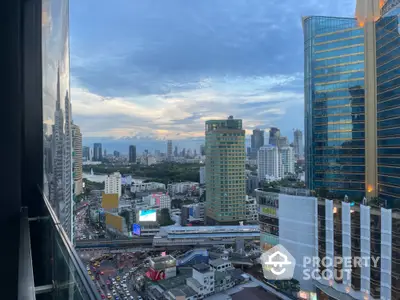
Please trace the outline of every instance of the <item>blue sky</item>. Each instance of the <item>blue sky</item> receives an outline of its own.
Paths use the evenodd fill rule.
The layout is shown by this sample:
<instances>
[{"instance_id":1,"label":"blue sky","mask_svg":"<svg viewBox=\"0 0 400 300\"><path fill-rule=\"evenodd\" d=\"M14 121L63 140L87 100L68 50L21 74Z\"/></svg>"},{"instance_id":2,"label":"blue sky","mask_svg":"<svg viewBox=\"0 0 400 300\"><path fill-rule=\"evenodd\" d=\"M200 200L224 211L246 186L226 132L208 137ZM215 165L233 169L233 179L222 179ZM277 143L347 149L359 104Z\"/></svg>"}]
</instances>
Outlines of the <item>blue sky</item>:
<instances>
[{"instance_id":1,"label":"blue sky","mask_svg":"<svg viewBox=\"0 0 400 300\"><path fill-rule=\"evenodd\" d=\"M71 92L74 122L81 126L84 137L103 138L108 137L115 138L130 137L154 140L172 140L201 139L204 135L204 120L215 118L225 118L229 115L243 119L245 128L249 132L255 128L267 129L272 126L278 126L292 141L292 128L303 128L303 36L300 16L316 15L353 16L356 0L190 0L70 0L71 68Z\"/></svg>"}]
</instances>

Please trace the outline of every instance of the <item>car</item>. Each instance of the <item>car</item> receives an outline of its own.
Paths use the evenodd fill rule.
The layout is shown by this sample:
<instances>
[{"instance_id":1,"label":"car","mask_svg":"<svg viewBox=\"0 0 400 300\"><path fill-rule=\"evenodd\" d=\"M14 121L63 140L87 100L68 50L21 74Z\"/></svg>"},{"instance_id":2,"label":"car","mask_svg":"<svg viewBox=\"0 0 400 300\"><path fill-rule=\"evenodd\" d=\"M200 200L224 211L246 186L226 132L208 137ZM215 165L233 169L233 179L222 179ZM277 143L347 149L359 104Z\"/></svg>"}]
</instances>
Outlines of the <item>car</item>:
<instances>
[{"instance_id":1,"label":"car","mask_svg":"<svg viewBox=\"0 0 400 300\"><path fill-rule=\"evenodd\" d=\"M127 298L128 297L130 297L131 296L128 290L126 293Z\"/></svg>"},{"instance_id":2,"label":"car","mask_svg":"<svg viewBox=\"0 0 400 300\"><path fill-rule=\"evenodd\" d=\"M94 275L93 277L92 275L91 278L94 282L95 278Z\"/></svg>"},{"instance_id":3,"label":"car","mask_svg":"<svg viewBox=\"0 0 400 300\"><path fill-rule=\"evenodd\" d=\"M100 274L103 275L104 275L104 271L100 271Z\"/></svg>"},{"instance_id":4,"label":"car","mask_svg":"<svg viewBox=\"0 0 400 300\"><path fill-rule=\"evenodd\" d=\"M108 293L107 296L108 299L111 299L112 297L110 293Z\"/></svg>"},{"instance_id":5,"label":"car","mask_svg":"<svg viewBox=\"0 0 400 300\"><path fill-rule=\"evenodd\" d=\"M93 273L89 270L88 273L90 275Z\"/></svg>"},{"instance_id":6,"label":"car","mask_svg":"<svg viewBox=\"0 0 400 300\"><path fill-rule=\"evenodd\" d=\"M132 300L136 299L131 295L129 299Z\"/></svg>"},{"instance_id":7,"label":"car","mask_svg":"<svg viewBox=\"0 0 400 300\"><path fill-rule=\"evenodd\" d=\"M115 300L119 300L120 299L119 296L115 296Z\"/></svg>"},{"instance_id":8,"label":"car","mask_svg":"<svg viewBox=\"0 0 400 300\"><path fill-rule=\"evenodd\" d=\"M139 294L137 297L137 300L143 300L143 299Z\"/></svg>"},{"instance_id":9,"label":"car","mask_svg":"<svg viewBox=\"0 0 400 300\"><path fill-rule=\"evenodd\" d=\"M101 294L101 298L104 299L105 299L105 295L103 294Z\"/></svg>"}]
</instances>

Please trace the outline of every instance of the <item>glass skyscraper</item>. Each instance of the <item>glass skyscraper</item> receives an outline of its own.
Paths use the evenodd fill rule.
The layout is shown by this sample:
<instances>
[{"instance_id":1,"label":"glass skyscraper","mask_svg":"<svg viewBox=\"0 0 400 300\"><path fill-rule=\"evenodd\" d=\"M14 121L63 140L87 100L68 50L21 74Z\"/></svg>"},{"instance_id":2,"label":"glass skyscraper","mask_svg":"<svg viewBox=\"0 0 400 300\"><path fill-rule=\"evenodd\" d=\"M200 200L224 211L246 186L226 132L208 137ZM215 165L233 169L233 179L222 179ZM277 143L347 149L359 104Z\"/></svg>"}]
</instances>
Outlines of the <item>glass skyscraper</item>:
<instances>
[{"instance_id":1,"label":"glass skyscraper","mask_svg":"<svg viewBox=\"0 0 400 300\"><path fill-rule=\"evenodd\" d=\"M324 187L330 192L332 197L342 197L346 195L358 201L365 196L369 199L377 199L380 204L389 208L400 206L395 200L400 194L400 100L400 52L399 25L400 1L396 0L383 1L371 0L357 1L356 18L314 17L307 17L303 19L305 42L305 133L306 185L314 191Z\"/></svg>"},{"instance_id":2,"label":"glass skyscraper","mask_svg":"<svg viewBox=\"0 0 400 300\"><path fill-rule=\"evenodd\" d=\"M383 16L376 23L376 41L377 45L376 49L377 91L377 128L378 132L377 137L378 163L379 198L385 202L388 206L400 208L400 204L395 201L400 196L400 46L399 23L399 16L400 12L399 1L388 1L382 9Z\"/></svg>"},{"instance_id":3,"label":"glass skyscraper","mask_svg":"<svg viewBox=\"0 0 400 300\"><path fill-rule=\"evenodd\" d=\"M365 161L364 124L365 120L364 111L364 29L359 27L355 19L347 18L323 17L308 17L303 20L305 40L305 134L306 182L309 188L315 190L324 187L336 195L346 195L356 197L363 197L365 188Z\"/></svg>"}]
</instances>

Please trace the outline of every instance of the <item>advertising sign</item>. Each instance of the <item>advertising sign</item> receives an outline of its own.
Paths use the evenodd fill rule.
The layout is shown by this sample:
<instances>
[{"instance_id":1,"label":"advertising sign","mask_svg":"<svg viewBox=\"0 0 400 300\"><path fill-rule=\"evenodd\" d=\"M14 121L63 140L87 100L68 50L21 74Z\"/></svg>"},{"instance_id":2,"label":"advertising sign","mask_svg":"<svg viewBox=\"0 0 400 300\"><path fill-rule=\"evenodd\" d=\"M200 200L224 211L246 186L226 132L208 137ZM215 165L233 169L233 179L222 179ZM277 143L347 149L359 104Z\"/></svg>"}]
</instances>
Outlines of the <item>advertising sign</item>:
<instances>
[{"instance_id":1,"label":"advertising sign","mask_svg":"<svg viewBox=\"0 0 400 300\"><path fill-rule=\"evenodd\" d=\"M157 218L156 210L140 210L139 213L139 222L156 222Z\"/></svg>"},{"instance_id":2,"label":"advertising sign","mask_svg":"<svg viewBox=\"0 0 400 300\"><path fill-rule=\"evenodd\" d=\"M277 215L277 209L273 207L266 207L260 206L260 213L271 216L276 217Z\"/></svg>"},{"instance_id":3,"label":"advertising sign","mask_svg":"<svg viewBox=\"0 0 400 300\"><path fill-rule=\"evenodd\" d=\"M140 236L141 234L141 226L138 224L133 224L132 227L133 227L132 229L133 235Z\"/></svg>"}]
</instances>

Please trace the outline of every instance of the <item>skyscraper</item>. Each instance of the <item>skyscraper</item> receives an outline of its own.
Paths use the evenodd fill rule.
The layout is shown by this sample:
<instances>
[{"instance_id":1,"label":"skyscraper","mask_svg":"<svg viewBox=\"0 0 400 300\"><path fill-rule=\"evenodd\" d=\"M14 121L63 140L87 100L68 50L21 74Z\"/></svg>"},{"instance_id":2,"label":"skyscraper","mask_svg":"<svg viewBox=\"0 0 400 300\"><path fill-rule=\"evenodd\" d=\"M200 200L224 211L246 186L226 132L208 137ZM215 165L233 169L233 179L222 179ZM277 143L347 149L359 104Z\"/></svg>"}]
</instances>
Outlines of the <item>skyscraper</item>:
<instances>
[{"instance_id":1,"label":"skyscraper","mask_svg":"<svg viewBox=\"0 0 400 300\"><path fill-rule=\"evenodd\" d=\"M257 157L257 152L260 148L260 147L264 146L264 131L259 129L255 129L254 128L253 133L251 136L251 145L250 156L252 159L256 159Z\"/></svg>"},{"instance_id":2,"label":"skyscraper","mask_svg":"<svg viewBox=\"0 0 400 300\"><path fill-rule=\"evenodd\" d=\"M134 145L130 145L129 148L129 162L132 163L136 163L137 158L136 155L136 146Z\"/></svg>"},{"instance_id":3,"label":"skyscraper","mask_svg":"<svg viewBox=\"0 0 400 300\"><path fill-rule=\"evenodd\" d=\"M174 151L174 157L178 157L178 148L179 147L175 146Z\"/></svg>"},{"instance_id":4,"label":"skyscraper","mask_svg":"<svg viewBox=\"0 0 400 300\"><path fill-rule=\"evenodd\" d=\"M74 191L74 195L79 195L83 192L82 171L82 135L79 126L73 123L72 128L72 136L73 158L73 169Z\"/></svg>"},{"instance_id":5,"label":"skyscraper","mask_svg":"<svg viewBox=\"0 0 400 300\"><path fill-rule=\"evenodd\" d=\"M205 147L203 143L201 146L200 144L200 155L203 156L205 155Z\"/></svg>"},{"instance_id":6,"label":"skyscraper","mask_svg":"<svg viewBox=\"0 0 400 300\"><path fill-rule=\"evenodd\" d=\"M259 181L265 181L267 176L272 180L280 179L283 175L283 171L282 156L279 150L276 146L269 145L261 147L258 151L257 161Z\"/></svg>"},{"instance_id":7,"label":"skyscraper","mask_svg":"<svg viewBox=\"0 0 400 300\"><path fill-rule=\"evenodd\" d=\"M84 146L83 145L82 154L83 159L88 160L88 161L91 160L90 149L90 147Z\"/></svg>"},{"instance_id":8,"label":"skyscraper","mask_svg":"<svg viewBox=\"0 0 400 300\"><path fill-rule=\"evenodd\" d=\"M278 146L278 139L280 136L280 130L278 128L274 127L271 127L269 131L269 145Z\"/></svg>"},{"instance_id":9,"label":"skyscraper","mask_svg":"<svg viewBox=\"0 0 400 300\"><path fill-rule=\"evenodd\" d=\"M205 166L206 170L206 185L207 189L206 200L206 220L207 224L238 224L239 221L245 220L245 203L246 189L245 166L245 130L242 129L242 120L233 118L231 115L227 120L212 120L206 121L205 128L205 137L206 143L205 147L206 153L206 161Z\"/></svg>"},{"instance_id":10,"label":"skyscraper","mask_svg":"<svg viewBox=\"0 0 400 300\"><path fill-rule=\"evenodd\" d=\"M298 157L303 157L304 153L303 138L303 134L301 130L297 129L294 132L294 143L293 141L294 151L295 157L300 158Z\"/></svg>"},{"instance_id":11,"label":"skyscraper","mask_svg":"<svg viewBox=\"0 0 400 300\"><path fill-rule=\"evenodd\" d=\"M168 140L167 143L167 156L168 160L172 160L172 140Z\"/></svg>"},{"instance_id":12,"label":"skyscraper","mask_svg":"<svg viewBox=\"0 0 400 300\"><path fill-rule=\"evenodd\" d=\"M91 160L96 161L102 161L103 156L101 155L103 154L102 149L102 144L100 143L94 143L93 152L93 159Z\"/></svg>"},{"instance_id":13,"label":"skyscraper","mask_svg":"<svg viewBox=\"0 0 400 300\"><path fill-rule=\"evenodd\" d=\"M303 20L305 39L305 133L306 184L309 189L314 190L321 188L326 188L339 197L346 195L360 199L364 196L366 189L366 160L365 139L366 135L365 120L366 116L365 105L368 101L364 96L364 72L365 68L364 59L364 48L365 28L358 26L357 20L352 18L322 17L308 17Z\"/></svg>"}]
</instances>

